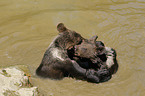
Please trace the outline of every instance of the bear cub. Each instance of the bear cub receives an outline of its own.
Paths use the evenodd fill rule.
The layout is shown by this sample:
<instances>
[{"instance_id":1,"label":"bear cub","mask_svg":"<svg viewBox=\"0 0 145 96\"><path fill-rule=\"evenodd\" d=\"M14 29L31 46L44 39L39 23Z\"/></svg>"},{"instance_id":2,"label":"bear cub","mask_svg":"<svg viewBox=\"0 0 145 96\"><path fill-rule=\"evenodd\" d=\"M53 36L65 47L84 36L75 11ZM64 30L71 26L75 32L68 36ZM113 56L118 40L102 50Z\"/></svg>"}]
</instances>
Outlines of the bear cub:
<instances>
[{"instance_id":1,"label":"bear cub","mask_svg":"<svg viewBox=\"0 0 145 96\"><path fill-rule=\"evenodd\" d=\"M104 43L100 41L96 41L96 40L98 37L99 36L94 36L90 39L86 40L79 45L75 45L74 50L74 56L73 58L78 62L82 62L80 63L79 63L88 68L92 68L96 70L108 69L108 71L112 74L116 73L116 72L118 68L118 64L116 58L117 55L115 50L114 49L109 47L105 47ZM84 59L87 60L85 63L81 63L84 62ZM76 59L77 56L80 59ZM93 41L91 40L94 39Z\"/></svg>"}]
</instances>

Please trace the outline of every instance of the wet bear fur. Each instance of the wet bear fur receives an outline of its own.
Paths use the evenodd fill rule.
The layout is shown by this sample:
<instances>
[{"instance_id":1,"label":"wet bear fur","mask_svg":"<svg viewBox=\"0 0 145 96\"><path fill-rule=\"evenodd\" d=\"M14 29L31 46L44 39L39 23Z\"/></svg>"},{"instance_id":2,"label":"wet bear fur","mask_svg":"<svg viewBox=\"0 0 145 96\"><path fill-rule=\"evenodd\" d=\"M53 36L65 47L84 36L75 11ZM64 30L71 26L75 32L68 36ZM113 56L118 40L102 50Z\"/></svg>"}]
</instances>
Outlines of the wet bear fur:
<instances>
[{"instance_id":1,"label":"wet bear fur","mask_svg":"<svg viewBox=\"0 0 145 96\"><path fill-rule=\"evenodd\" d=\"M74 31L72 31L68 29L63 25L65 24L60 23L59 25L58 23L57 29L59 32L59 34L53 41L49 46L44 55L40 65L39 66L36 70L36 73L38 76L51 78L52 79L56 79L58 80L64 78L62 77L66 77L70 76L75 78L78 79L87 80L85 81L96 83L103 82L109 80L111 77L106 69L105 69L98 71L97 71L93 69L87 69L83 68L75 61L70 59L68 55L68 51L67 50L71 49L73 46L78 45L85 39L79 34Z\"/></svg>"},{"instance_id":2,"label":"wet bear fur","mask_svg":"<svg viewBox=\"0 0 145 96\"><path fill-rule=\"evenodd\" d=\"M71 58L77 61L80 65L81 66L84 68L99 70L106 69L112 74L116 73L118 69L118 64L116 58L117 55L115 50L114 49L109 47L105 47L104 43L100 41L96 41L96 38L97 40L98 36L93 36L93 37L87 40L83 40L81 44L80 45L76 45L74 49L73 48L74 52L73 58L72 56Z\"/></svg>"}]
</instances>

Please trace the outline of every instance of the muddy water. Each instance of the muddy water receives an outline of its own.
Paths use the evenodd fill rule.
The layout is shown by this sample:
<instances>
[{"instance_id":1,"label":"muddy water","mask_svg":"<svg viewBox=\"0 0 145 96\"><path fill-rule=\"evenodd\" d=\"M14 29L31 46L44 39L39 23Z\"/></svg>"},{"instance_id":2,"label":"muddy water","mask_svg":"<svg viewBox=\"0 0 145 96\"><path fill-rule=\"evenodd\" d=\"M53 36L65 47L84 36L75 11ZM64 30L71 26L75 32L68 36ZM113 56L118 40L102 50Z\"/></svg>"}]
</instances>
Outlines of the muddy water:
<instances>
[{"instance_id":1,"label":"muddy water","mask_svg":"<svg viewBox=\"0 0 145 96\"><path fill-rule=\"evenodd\" d=\"M145 94L145 47L145 0L84 0L22 0L1 0L0 3L0 67L4 67L12 65L23 64L28 66L32 75L33 85L39 87L41 93L44 93L44 96L144 96ZM104 42L108 46L112 47L116 49L118 54L119 69L117 73L113 77L110 81L100 84L93 84L83 81L76 81L75 79L67 78L60 81L55 81L47 79L42 79L35 76L35 70L39 65L45 51L53 39L58 33L56 29L56 25L60 22L63 22L67 27L76 31L86 38L89 38L94 35L98 35L100 40Z\"/></svg>"}]
</instances>

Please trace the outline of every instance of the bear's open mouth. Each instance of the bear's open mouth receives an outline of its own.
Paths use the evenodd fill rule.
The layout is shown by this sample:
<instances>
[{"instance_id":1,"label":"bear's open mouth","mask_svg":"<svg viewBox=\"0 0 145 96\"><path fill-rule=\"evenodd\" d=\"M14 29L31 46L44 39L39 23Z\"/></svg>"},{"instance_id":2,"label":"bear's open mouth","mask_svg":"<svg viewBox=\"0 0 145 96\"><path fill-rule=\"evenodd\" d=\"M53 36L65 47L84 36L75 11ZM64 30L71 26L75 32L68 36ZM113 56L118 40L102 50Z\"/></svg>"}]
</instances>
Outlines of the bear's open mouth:
<instances>
[{"instance_id":1,"label":"bear's open mouth","mask_svg":"<svg viewBox=\"0 0 145 96\"><path fill-rule=\"evenodd\" d=\"M68 55L70 59L74 60L74 57L81 59L84 58L77 55L79 54L76 52L76 50L75 46L73 46L71 47L67 50Z\"/></svg>"}]
</instances>

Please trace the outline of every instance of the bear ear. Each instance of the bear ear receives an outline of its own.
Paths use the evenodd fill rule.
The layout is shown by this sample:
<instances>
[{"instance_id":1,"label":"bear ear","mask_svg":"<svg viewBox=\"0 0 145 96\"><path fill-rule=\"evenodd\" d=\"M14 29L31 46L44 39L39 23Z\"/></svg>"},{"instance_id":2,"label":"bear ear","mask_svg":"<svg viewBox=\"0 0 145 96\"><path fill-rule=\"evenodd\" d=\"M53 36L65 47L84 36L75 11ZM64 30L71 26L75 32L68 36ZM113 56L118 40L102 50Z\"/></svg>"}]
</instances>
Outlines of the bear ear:
<instances>
[{"instance_id":1,"label":"bear ear","mask_svg":"<svg viewBox=\"0 0 145 96\"><path fill-rule=\"evenodd\" d=\"M66 31L67 29L64 25L63 23L59 23L57 26L57 29L60 33Z\"/></svg>"},{"instance_id":2,"label":"bear ear","mask_svg":"<svg viewBox=\"0 0 145 96\"><path fill-rule=\"evenodd\" d=\"M91 41L93 43L95 43L98 37L97 35L96 35L92 37L88 40Z\"/></svg>"}]
</instances>

